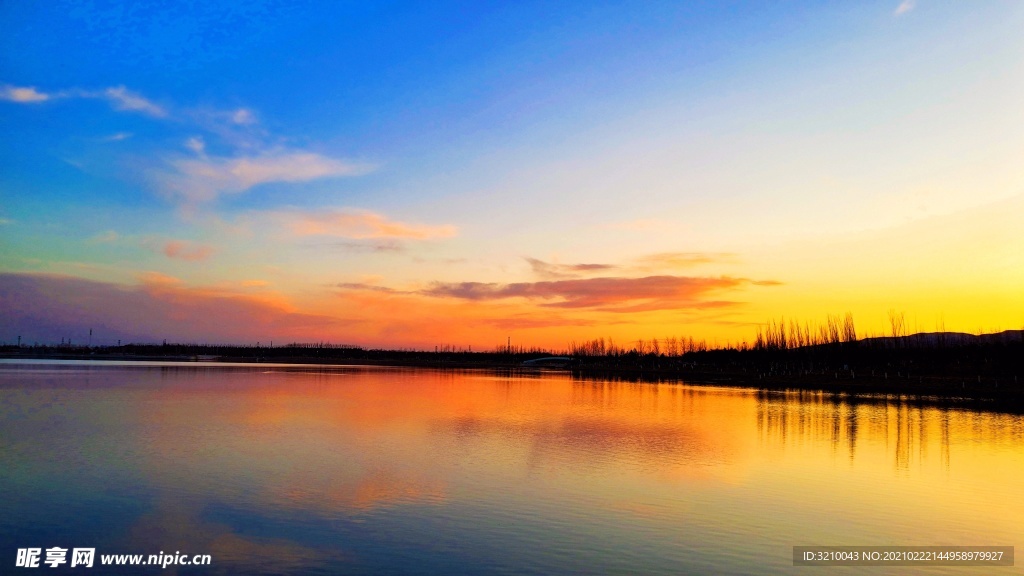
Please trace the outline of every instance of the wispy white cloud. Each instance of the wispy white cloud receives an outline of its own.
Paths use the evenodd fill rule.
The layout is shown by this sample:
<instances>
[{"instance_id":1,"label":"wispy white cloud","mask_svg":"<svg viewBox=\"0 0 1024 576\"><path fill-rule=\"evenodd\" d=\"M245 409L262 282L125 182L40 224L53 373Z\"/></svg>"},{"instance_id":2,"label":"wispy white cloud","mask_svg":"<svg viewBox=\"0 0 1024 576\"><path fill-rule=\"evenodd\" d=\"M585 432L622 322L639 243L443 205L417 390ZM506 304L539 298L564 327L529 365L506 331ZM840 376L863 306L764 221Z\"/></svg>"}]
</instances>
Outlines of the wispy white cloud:
<instances>
[{"instance_id":1,"label":"wispy white cloud","mask_svg":"<svg viewBox=\"0 0 1024 576\"><path fill-rule=\"evenodd\" d=\"M162 187L177 199L190 204L211 201L223 193L235 193L242 192L261 184L277 182L305 182L322 178L358 175L369 171L370 167L334 159L314 153L288 150L282 150L255 156L194 158L171 160L172 173L158 175Z\"/></svg>"},{"instance_id":2,"label":"wispy white cloud","mask_svg":"<svg viewBox=\"0 0 1024 576\"><path fill-rule=\"evenodd\" d=\"M21 87L9 85L4 85L0 90L0 99L21 103L38 103L52 100L70 98L101 99L107 100L116 111L136 112L159 118L163 118L169 116L167 110L139 94L129 90L124 86L116 86L97 91L76 88L54 92L40 92L34 87Z\"/></svg>"},{"instance_id":3,"label":"wispy white cloud","mask_svg":"<svg viewBox=\"0 0 1024 576\"><path fill-rule=\"evenodd\" d=\"M200 136L195 136L188 139L185 143L185 147L200 155L205 155L205 143L204 139Z\"/></svg>"},{"instance_id":4,"label":"wispy white cloud","mask_svg":"<svg viewBox=\"0 0 1024 576\"><path fill-rule=\"evenodd\" d=\"M0 89L0 98L19 103L35 103L57 99L95 99L107 101L113 109L189 125L214 139L214 155L207 155L208 144L204 135L191 136L183 145L195 155L164 157L158 167L144 160L145 169L155 181L159 190L188 207L212 200L225 193L239 193L261 184L278 182L287 183L306 182L323 178L360 175L372 170L373 166L341 160L317 153L281 146L282 139L274 139L261 127L256 113L251 109L243 107L228 109L165 107L123 85L94 90L75 88L51 92L42 92L33 87L3 85ZM99 140L105 142L119 141L134 136L127 132L120 132ZM234 153L221 152L225 147Z\"/></svg>"},{"instance_id":5,"label":"wispy white cloud","mask_svg":"<svg viewBox=\"0 0 1024 576\"><path fill-rule=\"evenodd\" d=\"M139 113L156 118L169 118L174 116L179 120L188 120L212 132L217 133L232 130L253 131L259 123L256 113L251 109L243 107L232 109L186 108L168 108L123 85L112 86L100 89L88 89L75 87L49 92L40 91L34 86L18 86L3 83L0 87L0 100L26 104L38 103L61 99L84 99L105 100L117 111Z\"/></svg>"},{"instance_id":6,"label":"wispy white cloud","mask_svg":"<svg viewBox=\"0 0 1024 576\"><path fill-rule=\"evenodd\" d=\"M913 10L916 6L916 0L903 0L895 10L894 13L895 16L899 16L908 13Z\"/></svg>"},{"instance_id":7,"label":"wispy white cloud","mask_svg":"<svg viewBox=\"0 0 1024 576\"><path fill-rule=\"evenodd\" d=\"M373 212L361 210L335 210L312 212L289 211L277 214L276 218L282 220L290 231L299 236L334 236L358 240L369 239L426 239L452 237L457 234L457 227L450 225L437 226L399 222Z\"/></svg>"},{"instance_id":8,"label":"wispy white cloud","mask_svg":"<svg viewBox=\"0 0 1024 576\"><path fill-rule=\"evenodd\" d=\"M67 164L76 168L82 171L86 171L86 163L80 160L72 158L61 158L61 160Z\"/></svg>"},{"instance_id":9,"label":"wispy white cloud","mask_svg":"<svg viewBox=\"0 0 1024 576\"><path fill-rule=\"evenodd\" d=\"M143 97L137 93L129 91L124 85L120 86L107 88L102 94L109 101L116 110L138 112L152 116L162 118L168 115L167 111L162 107Z\"/></svg>"},{"instance_id":10,"label":"wispy white cloud","mask_svg":"<svg viewBox=\"0 0 1024 576\"><path fill-rule=\"evenodd\" d=\"M34 87L19 87L8 85L4 85L0 90L0 99L6 100L19 103L37 103L46 101L52 99L52 95L40 92Z\"/></svg>"},{"instance_id":11,"label":"wispy white cloud","mask_svg":"<svg viewBox=\"0 0 1024 576\"><path fill-rule=\"evenodd\" d=\"M204 107L181 109L182 119L194 125L210 135L214 136L221 142L239 150L260 150L266 148L266 143L270 135L260 124L257 114L250 108L222 109Z\"/></svg>"},{"instance_id":12,"label":"wispy white cloud","mask_svg":"<svg viewBox=\"0 0 1024 576\"><path fill-rule=\"evenodd\" d=\"M12 224L15 222L13 220L6 218L0 217L0 225L7 225Z\"/></svg>"},{"instance_id":13,"label":"wispy white cloud","mask_svg":"<svg viewBox=\"0 0 1024 576\"><path fill-rule=\"evenodd\" d=\"M235 124L244 125L249 125L257 123L256 117L251 110L244 108L239 108L231 113L231 119Z\"/></svg>"},{"instance_id":14,"label":"wispy white cloud","mask_svg":"<svg viewBox=\"0 0 1024 576\"><path fill-rule=\"evenodd\" d=\"M101 142L113 142L122 141L132 137L134 134L127 132L119 132L100 139Z\"/></svg>"}]
</instances>

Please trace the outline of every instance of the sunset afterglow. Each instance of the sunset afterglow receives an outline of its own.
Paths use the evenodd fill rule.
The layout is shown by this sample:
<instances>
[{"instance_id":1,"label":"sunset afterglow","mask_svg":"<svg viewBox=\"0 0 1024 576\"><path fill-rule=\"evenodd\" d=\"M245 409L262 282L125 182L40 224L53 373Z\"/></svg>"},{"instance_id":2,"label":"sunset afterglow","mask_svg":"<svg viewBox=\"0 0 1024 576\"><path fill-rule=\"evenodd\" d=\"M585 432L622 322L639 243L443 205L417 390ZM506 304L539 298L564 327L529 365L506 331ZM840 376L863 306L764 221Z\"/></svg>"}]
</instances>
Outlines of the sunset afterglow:
<instances>
[{"instance_id":1,"label":"sunset afterglow","mask_svg":"<svg viewBox=\"0 0 1024 576\"><path fill-rule=\"evenodd\" d=\"M432 349L439 344L485 351L507 343L562 351L572 342L608 337L626 348L640 339L686 336L720 344L750 342L761 322L781 318L817 323L834 314L852 313L860 336L887 332L889 311L903 313L909 332L1024 329L1024 105L1024 3L911 1L734 5L719 3L293 3L289 2L201 3L182 13L174 7L87 7L25 2L0 5L0 310L0 343L92 342L266 343L327 342L373 347Z\"/></svg>"}]
</instances>

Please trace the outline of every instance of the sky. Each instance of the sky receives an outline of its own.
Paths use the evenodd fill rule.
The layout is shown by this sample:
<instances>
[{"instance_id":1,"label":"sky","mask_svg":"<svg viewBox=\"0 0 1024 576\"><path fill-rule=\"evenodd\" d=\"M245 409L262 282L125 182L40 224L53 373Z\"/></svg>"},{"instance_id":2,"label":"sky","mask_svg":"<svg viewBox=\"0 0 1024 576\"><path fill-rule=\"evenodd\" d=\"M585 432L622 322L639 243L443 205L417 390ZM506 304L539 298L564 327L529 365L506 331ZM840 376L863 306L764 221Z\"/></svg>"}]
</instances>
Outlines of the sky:
<instances>
[{"instance_id":1,"label":"sky","mask_svg":"<svg viewBox=\"0 0 1024 576\"><path fill-rule=\"evenodd\" d=\"M990 331L1024 328L1024 3L887 1L849 2L204 2L200 3L8 2L0 4L0 341L260 343L325 342L373 347L431 349L436 345L488 350L508 343L556 350L599 337L629 348L640 339L684 336L719 344L749 342L768 319L816 323L851 312L861 335L886 334L891 311L904 314L909 331Z\"/></svg>"}]
</instances>

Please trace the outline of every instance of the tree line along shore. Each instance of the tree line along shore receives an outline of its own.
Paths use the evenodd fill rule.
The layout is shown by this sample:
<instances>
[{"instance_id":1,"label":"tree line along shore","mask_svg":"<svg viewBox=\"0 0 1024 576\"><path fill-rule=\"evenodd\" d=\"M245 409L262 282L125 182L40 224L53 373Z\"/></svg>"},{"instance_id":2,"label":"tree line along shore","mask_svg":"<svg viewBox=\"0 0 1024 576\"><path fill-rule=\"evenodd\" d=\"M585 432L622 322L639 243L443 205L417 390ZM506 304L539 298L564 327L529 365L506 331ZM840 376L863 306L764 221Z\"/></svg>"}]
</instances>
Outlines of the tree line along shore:
<instances>
[{"instance_id":1,"label":"tree line along shore","mask_svg":"<svg viewBox=\"0 0 1024 576\"><path fill-rule=\"evenodd\" d=\"M392 350L320 343L252 346L168 343L107 346L40 345L24 346L0 346L0 358L254 362L309 364L369 364L458 368L543 369L524 366L524 362L557 355L563 360L559 366L583 377L750 386L769 389L811 389L845 393L903 394L982 399L1024 405L1024 329L977 335L941 332L854 339L851 332L844 333L840 322L827 338L811 338L808 332L770 322L751 346L744 345L715 348L687 339L642 340L627 349L602 338L570 345L567 350L556 351L507 345L486 352L440 345L433 350Z\"/></svg>"}]
</instances>

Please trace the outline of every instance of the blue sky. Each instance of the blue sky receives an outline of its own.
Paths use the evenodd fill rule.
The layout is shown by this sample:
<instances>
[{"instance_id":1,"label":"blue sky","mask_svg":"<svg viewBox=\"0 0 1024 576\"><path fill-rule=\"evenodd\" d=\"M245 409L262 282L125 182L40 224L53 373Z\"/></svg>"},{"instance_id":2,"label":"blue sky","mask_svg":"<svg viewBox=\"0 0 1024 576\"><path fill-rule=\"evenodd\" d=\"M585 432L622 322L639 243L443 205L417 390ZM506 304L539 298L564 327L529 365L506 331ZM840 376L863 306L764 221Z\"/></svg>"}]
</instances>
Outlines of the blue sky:
<instances>
[{"instance_id":1,"label":"blue sky","mask_svg":"<svg viewBox=\"0 0 1024 576\"><path fill-rule=\"evenodd\" d=\"M877 327L891 306L912 311L928 322L947 317L970 330L1024 322L1021 306L993 310L1011 301L1019 242L980 227L986 210L1002 215L1021 195L1023 9L1013 2L685 3L201 3L193 6L101 3L8 3L0 7L0 123L6 136L0 143L0 272L50 283L87 281L165 302L172 297L153 288L156 277L186 300L209 298L263 308L266 314L309 314L325 321L308 335L371 344L419 345L442 338L487 345L516 326L523 340L549 345L613 333L624 341L687 332L738 339L770 315L808 317L853 309ZM887 269L875 269L877 254L865 247L920 233L942 236L944 228L974 240L961 263L912 242ZM928 271L975 264L979 253L989 255L961 297L946 297L962 281L947 271L920 284L910 277L891 287L901 262L926 262ZM640 292L614 296L638 311L627 318L619 308L577 306L576 289L607 284L608 277L635 283ZM846 264L823 298L816 271L829 259L811 248L843 241ZM568 279L576 283L538 292L434 290L454 282L507 286ZM651 276L672 278L674 296L646 292ZM24 330L41 312L29 309L7 319L11 330ZM249 333L241 329L196 336L244 341ZM721 293L691 292L709 278ZM289 324L280 336L301 339L304 331ZM249 325L253 333L278 329Z\"/></svg>"}]
</instances>

